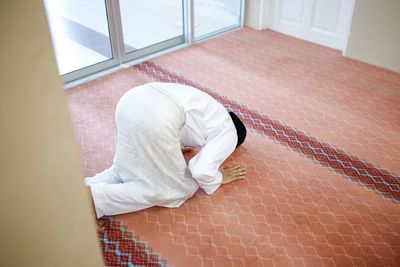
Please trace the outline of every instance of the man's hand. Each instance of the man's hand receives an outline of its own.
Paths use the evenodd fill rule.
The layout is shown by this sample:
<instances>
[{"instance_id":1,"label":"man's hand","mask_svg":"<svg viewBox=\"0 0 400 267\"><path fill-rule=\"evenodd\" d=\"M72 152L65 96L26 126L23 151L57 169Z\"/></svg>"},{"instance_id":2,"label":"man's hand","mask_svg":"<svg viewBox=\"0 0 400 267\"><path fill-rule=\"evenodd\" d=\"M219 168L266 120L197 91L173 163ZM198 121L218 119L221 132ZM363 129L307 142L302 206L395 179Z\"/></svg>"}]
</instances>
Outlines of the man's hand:
<instances>
[{"instance_id":1,"label":"man's hand","mask_svg":"<svg viewBox=\"0 0 400 267\"><path fill-rule=\"evenodd\" d=\"M186 146L188 147L183 147L181 148L184 158L186 162L187 165L191 159L196 155L198 154L201 149L201 147L195 147L197 146L192 147L190 146Z\"/></svg>"},{"instance_id":2,"label":"man's hand","mask_svg":"<svg viewBox=\"0 0 400 267\"><path fill-rule=\"evenodd\" d=\"M245 167L238 165L229 167L221 166L219 170L222 174L223 177L222 184L227 184L229 183L240 179L244 179L247 173Z\"/></svg>"}]
</instances>

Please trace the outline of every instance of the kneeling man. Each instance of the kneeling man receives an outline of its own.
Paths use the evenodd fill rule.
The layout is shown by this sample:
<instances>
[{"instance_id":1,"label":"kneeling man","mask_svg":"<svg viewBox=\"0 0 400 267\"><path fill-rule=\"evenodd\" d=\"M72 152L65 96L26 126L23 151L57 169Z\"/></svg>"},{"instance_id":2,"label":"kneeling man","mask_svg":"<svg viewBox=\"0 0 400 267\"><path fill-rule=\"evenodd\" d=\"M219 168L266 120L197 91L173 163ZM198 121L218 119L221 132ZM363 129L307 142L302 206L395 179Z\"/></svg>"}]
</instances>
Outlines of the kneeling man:
<instances>
[{"instance_id":1,"label":"kneeling man","mask_svg":"<svg viewBox=\"0 0 400 267\"><path fill-rule=\"evenodd\" d=\"M150 83L132 89L125 93L119 101L116 110L117 144L113 165L108 169L92 177L85 179L85 184L89 186L97 218L107 215L126 213L140 210L154 206L171 207L178 207L195 193L200 186L207 194L212 194L223 184L244 178L246 171L242 166L227 167L221 166L226 159L244 140L246 136L246 128L235 114L227 111L224 107L209 95L197 89L185 85L169 83Z\"/></svg>"}]
</instances>

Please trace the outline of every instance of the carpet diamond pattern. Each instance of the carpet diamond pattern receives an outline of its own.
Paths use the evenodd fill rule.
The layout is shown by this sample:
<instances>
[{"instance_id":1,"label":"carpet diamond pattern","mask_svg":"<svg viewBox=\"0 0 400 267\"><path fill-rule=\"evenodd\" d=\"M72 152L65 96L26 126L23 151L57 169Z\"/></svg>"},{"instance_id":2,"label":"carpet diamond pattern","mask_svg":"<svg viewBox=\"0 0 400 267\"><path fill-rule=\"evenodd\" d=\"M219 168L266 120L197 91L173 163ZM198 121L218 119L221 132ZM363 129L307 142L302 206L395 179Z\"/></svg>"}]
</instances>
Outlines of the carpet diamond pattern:
<instances>
[{"instance_id":1,"label":"carpet diamond pattern","mask_svg":"<svg viewBox=\"0 0 400 267\"><path fill-rule=\"evenodd\" d=\"M247 167L247 178L222 187L210 197L200 190L179 208L171 209L156 207L138 212L107 218L107 230L99 236L107 266L355 266L400 266L400 243L399 166L400 148L398 136L400 132L400 75L365 64L343 58L335 51L272 32L244 29L118 72L77 87L67 92L72 117L83 160L85 175L90 176L111 165L116 141L114 110L119 97L130 88L153 80L186 83L209 93L242 117L250 129L248 139L230 158L228 164L238 163ZM234 59L230 51L235 51Z\"/></svg>"}]
</instances>

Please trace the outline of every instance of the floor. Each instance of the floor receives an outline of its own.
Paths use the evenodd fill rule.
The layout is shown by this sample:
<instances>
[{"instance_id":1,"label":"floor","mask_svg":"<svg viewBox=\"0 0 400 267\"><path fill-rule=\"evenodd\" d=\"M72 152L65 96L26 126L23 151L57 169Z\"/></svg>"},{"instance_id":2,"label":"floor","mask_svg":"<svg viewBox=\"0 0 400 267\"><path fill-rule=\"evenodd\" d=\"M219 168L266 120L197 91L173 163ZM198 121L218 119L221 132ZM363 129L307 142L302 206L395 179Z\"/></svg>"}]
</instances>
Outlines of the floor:
<instances>
[{"instance_id":1,"label":"floor","mask_svg":"<svg viewBox=\"0 0 400 267\"><path fill-rule=\"evenodd\" d=\"M345 58L337 51L270 31L257 31L246 28L167 55L79 86L68 91L71 114L82 153L85 175L90 176L111 165L116 139L114 120L114 108L120 96L130 88L153 80L185 83L210 93L228 108L239 114L249 129L248 139L228 160L245 165L248 171L246 179L222 187L211 197L200 191L179 208L171 209L157 207L134 213L107 218L108 228L100 237L106 266L131 266L127 263L148 266L381 266L400 266L400 140L400 74Z\"/></svg>"}]
</instances>

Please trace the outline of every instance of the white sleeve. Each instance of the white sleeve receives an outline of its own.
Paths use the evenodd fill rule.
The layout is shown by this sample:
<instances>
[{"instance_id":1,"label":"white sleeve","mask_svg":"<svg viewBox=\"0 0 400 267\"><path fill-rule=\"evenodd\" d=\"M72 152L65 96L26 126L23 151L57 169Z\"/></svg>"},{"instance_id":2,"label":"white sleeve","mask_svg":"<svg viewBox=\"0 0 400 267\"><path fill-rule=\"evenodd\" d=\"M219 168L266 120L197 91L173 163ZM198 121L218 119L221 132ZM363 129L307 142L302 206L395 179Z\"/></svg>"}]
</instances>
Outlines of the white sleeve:
<instances>
[{"instance_id":1,"label":"white sleeve","mask_svg":"<svg viewBox=\"0 0 400 267\"><path fill-rule=\"evenodd\" d=\"M188 166L191 172L192 176L203 190L208 194L214 193L220 186L223 178L218 169L225 160L235 149L237 141L237 136L234 128L229 128L224 130L219 134L207 142L197 155L191 159Z\"/></svg>"}]
</instances>

